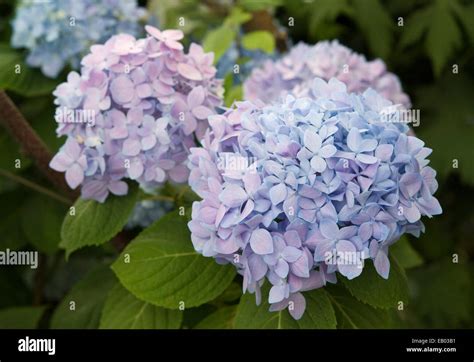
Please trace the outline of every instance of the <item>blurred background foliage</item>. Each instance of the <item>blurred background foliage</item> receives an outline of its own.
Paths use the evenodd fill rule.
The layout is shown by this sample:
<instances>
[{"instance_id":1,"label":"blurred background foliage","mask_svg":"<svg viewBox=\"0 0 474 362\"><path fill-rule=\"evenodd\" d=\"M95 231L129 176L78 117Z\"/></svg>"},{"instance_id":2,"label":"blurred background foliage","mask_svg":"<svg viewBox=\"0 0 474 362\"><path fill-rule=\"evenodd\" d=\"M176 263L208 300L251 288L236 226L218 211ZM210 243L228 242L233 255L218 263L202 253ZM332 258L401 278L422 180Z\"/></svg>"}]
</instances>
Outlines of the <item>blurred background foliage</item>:
<instances>
[{"instance_id":1,"label":"blurred background foliage","mask_svg":"<svg viewBox=\"0 0 474 362\"><path fill-rule=\"evenodd\" d=\"M411 296L409 306L399 313L402 327L433 328L474 328L474 320L474 75L474 1L461 0L203 0L152 0L139 2L149 9L161 28L180 28L186 33L185 41L201 42L207 51L214 51L218 67L233 53L227 61L248 70L264 57L277 55L300 41L313 44L321 40L337 38L343 44L371 59L379 57L385 61L390 71L398 75L405 91L411 97L413 108L421 110L421 123L414 131L433 151L431 164L438 172L439 189L436 194L444 210L443 214L431 220L425 220L426 232L418 239L406 237L391 249L408 273ZM0 130L0 249L35 249L40 251L40 268L35 271L25 267L0 267L0 327L17 326L21 319L21 327L98 327L100 311L105 300L104 289L91 284L91 275L101 280L102 286L114 283L111 270L103 271L103 265L111 262L118 254L109 243L100 248L87 248L73 254L67 263L59 247L61 224L68 206L64 199L47 197L50 186L4 130ZM56 79L47 79L38 71L27 67L23 62L24 54L9 47L10 23L16 3L11 0L0 0L0 88L9 90L9 94L33 127L54 152L64 142L56 138L52 89L66 78L67 70ZM224 294L211 303L185 311L182 326L189 328L216 325L208 314L218 309L224 320L231 320L235 314L235 304L240 296L239 286L234 283ZM87 301L77 320L69 320L67 325L61 324L61 310L67 293ZM224 74L227 105L242 97L241 84L246 71L235 74L231 71ZM12 67L18 63L23 68L21 77L12 77ZM21 160L21 168L14 168L16 159ZM183 199L183 205L189 205L192 200ZM171 189L170 198L177 194ZM121 290L113 290L120 297ZM50 318L58 304L58 311Z\"/></svg>"}]
</instances>

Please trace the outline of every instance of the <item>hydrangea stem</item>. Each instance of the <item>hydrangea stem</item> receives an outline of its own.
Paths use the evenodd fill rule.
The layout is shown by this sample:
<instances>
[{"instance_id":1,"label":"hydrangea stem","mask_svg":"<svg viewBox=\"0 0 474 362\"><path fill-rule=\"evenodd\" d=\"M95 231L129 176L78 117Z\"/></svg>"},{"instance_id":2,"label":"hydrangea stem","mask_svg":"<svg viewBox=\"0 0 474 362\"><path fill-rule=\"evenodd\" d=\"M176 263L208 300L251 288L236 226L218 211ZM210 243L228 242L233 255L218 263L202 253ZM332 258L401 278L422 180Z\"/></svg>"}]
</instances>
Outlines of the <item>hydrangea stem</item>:
<instances>
[{"instance_id":1,"label":"hydrangea stem","mask_svg":"<svg viewBox=\"0 0 474 362\"><path fill-rule=\"evenodd\" d=\"M12 180L27 187L45 195L67 205L71 205L72 204L71 200L44 187L20 176L14 174L8 171L0 169L0 176L11 179Z\"/></svg>"},{"instance_id":2,"label":"hydrangea stem","mask_svg":"<svg viewBox=\"0 0 474 362\"><path fill-rule=\"evenodd\" d=\"M11 136L21 145L23 151L34 160L38 168L42 173L53 185L57 187L73 201L78 195L67 186L63 174L57 172L51 169L49 165L52 155L49 149L26 120L10 98L4 91L0 91L0 122Z\"/></svg>"}]
</instances>

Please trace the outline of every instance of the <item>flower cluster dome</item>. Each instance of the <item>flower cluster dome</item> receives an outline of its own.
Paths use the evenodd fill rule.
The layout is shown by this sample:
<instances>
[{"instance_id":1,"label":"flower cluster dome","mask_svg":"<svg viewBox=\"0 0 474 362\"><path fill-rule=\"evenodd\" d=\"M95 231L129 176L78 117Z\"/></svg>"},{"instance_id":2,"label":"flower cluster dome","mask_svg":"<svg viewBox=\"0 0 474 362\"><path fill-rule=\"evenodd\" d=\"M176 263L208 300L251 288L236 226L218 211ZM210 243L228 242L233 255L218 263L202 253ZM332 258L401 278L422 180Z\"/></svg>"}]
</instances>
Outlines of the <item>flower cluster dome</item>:
<instances>
[{"instance_id":1,"label":"flower cluster dome","mask_svg":"<svg viewBox=\"0 0 474 362\"><path fill-rule=\"evenodd\" d=\"M267 297L272 310L282 310L291 304L290 314L297 320L305 310L305 300L301 292L321 287L328 282L336 283L336 271L351 280L361 274L364 260L370 259L381 276L388 279L390 264L388 256L389 247L406 232L417 236L424 230L421 215L431 216L441 213L441 206L433 195L437 188L436 173L428 164L427 157L431 152L420 139L406 135L408 128L404 123L391 123L386 111L392 103L370 88L361 94L348 92L346 85L334 78L327 82L317 77L312 83L309 97L288 96L269 105L259 101L238 102L235 107L222 114L209 117L210 128L203 140L203 148L193 148L189 157L190 176L189 184L203 200L193 203L192 218L189 224L195 249L204 256L214 258L220 263L233 263L243 277L243 290L256 294L259 303L262 285L266 279L272 286Z\"/></svg>"},{"instance_id":2,"label":"flower cluster dome","mask_svg":"<svg viewBox=\"0 0 474 362\"><path fill-rule=\"evenodd\" d=\"M91 45L105 41L111 36L118 33L128 33L134 35L138 35L140 28L138 22L146 13L144 9L137 7L137 0L107 0L103 1L87 0L55 0L47 1L21 0L16 15L12 23L13 33L11 41L14 48L28 48L27 64L34 67L40 67L43 73L50 77L56 77L63 68L68 64L75 69L79 67L82 56L86 53Z\"/></svg>"},{"instance_id":3,"label":"flower cluster dome","mask_svg":"<svg viewBox=\"0 0 474 362\"><path fill-rule=\"evenodd\" d=\"M372 88L395 104L400 104L407 108L411 107L409 97L403 92L397 76L387 71L385 63L379 59L368 62L365 57L340 44L337 40L317 42L313 47L302 42L291 48L290 52L277 60L266 60L260 68L255 68L244 83L244 99L249 100L259 99L267 103L274 101L280 97L290 93L297 97L311 96L312 81L316 76L327 81L333 77L345 83L349 92L361 93L367 89Z\"/></svg>"},{"instance_id":4,"label":"flower cluster dome","mask_svg":"<svg viewBox=\"0 0 474 362\"><path fill-rule=\"evenodd\" d=\"M54 92L59 136L67 135L66 143L50 163L51 168L64 173L69 186L74 189L81 185L82 197L103 202L110 193L122 195L128 192L127 184L124 179L136 180L144 188L153 188L167 180L186 183L189 171L186 164L189 151L203 135L208 126L207 117L215 112L222 102L222 82L215 78L216 69L213 65L213 54L204 52L201 46L192 43L188 53L184 52L181 42L183 35L178 29L161 31L151 26L145 26L149 36L138 40L127 34L114 35L105 44L91 46L91 53L83 58L81 75L71 71L66 82L58 86Z\"/></svg>"}]
</instances>

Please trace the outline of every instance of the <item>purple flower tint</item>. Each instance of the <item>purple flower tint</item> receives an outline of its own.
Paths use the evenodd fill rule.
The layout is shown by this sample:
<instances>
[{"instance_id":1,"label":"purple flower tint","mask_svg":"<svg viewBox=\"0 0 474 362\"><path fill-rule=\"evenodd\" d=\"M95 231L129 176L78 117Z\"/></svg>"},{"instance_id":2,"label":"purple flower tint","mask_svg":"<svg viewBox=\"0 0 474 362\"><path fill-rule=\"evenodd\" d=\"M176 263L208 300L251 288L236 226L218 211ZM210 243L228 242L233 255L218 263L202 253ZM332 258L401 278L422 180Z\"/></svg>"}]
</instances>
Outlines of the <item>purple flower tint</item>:
<instances>
[{"instance_id":1,"label":"purple flower tint","mask_svg":"<svg viewBox=\"0 0 474 362\"><path fill-rule=\"evenodd\" d=\"M406 135L408 126L384 122L383 108L392 103L371 89L361 94L348 92L345 84L333 78L329 81L314 79L311 90L318 98L288 96L269 105L256 101L238 102L223 114L209 117L210 127L203 139L203 147L192 148L189 157L190 185L203 200L195 202L189 226L194 247L202 255L233 264L243 277L243 290L256 294L257 304L262 297L268 299L272 311L287 308L295 319L301 318L305 308L304 291L322 287L327 283L335 283L337 273L351 280L362 273L364 262L373 262L378 274L387 279L390 271L389 247L406 232L418 236L424 229L421 216L431 217L443 211L433 195L437 188L436 172L427 165L430 151L419 138ZM270 282L269 295L262 295L261 286Z\"/></svg>"},{"instance_id":2,"label":"purple flower tint","mask_svg":"<svg viewBox=\"0 0 474 362\"><path fill-rule=\"evenodd\" d=\"M401 104L406 108L410 108L410 101L407 95L403 92L397 76L387 71L385 63L379 59L367 61L365 57L340 44L336 39L332 41L322 41L312 46L300 43L290 49L289 53L276 60L266 60L260 68L255 68L244 83L244 99L253 101L259 99L267 103L274 101L287 94L292 94L298 97L306 96L317 97L311 90L312 86L312 81L316 76L327 81L334 77L345 84L349 92L361 93L369 88L373 88L384 97L396 104Z\"/></svg>"},{"instance_id":3,"label":"purple flower tint","mask_svg":"<svg viewBox=\"0 0 474 362\"><path fill-rule=\"evenodd\" d=\"M189 53L185 53L183 46L179 41L184 37L180 30L159 30L151 26L145 26L149 36L144 39L137 39L127 34L120 34L112 37L104 44L93 45L90 53L83 58L81 73L71 72L66 83L60 84L54 93L59 110L70 111L74 114L82 114L89 122L74 121L58 123L57 134L67 136L67 142L51 162L51 167L66 174L66 180L71 187L75 188L82 184L82 197L104 202L109 194L124 195L128 190L125 179L136 180L142 187L155 188L167 180L183 183L187 181L189 171L186 165L190 147L196 146L196 140L203 136L208 126L207 118L217 112L217 108L222 104L222 82L214 78L213 55L204 52L198 44L192 44Z\"/></svg>"},{"instance_id":4,"label":"purple flower tint","mask_svg":"<svg viewBox=\"0 0 474 362\"><path fill-rule=\"evenodd\" d=\"M304 138L304 146L306 146L299 151L298 157L300 160L306 156L310 156L309 160L311 167L314 171L319 173L323 172L326 168L326 163L325 159L331 157L335 154L337 150L333 144L327 144L323 145L323 139L313 129L309 129L305 131Z\"/></svg>"},{"instance_id":5,"label":"purple flower tint","mask_svg":"<svg viewBox=\"0 0 474 362\"><path fill-rule=\"evenodd\" d=\"M66 180L69 186L73 189L77 188L84 180L84 172L87 166L87 159L85 155L81 153L81 148L76 140L70 137L57 155L51 160L50 167L59 172L65 172Z\"/></svg>"},{"instance_id":6,"label":"purple flower tint","mask_svg":"<svg viewBox=\"0 0 474 362\"><path fill-rule=\"evenodd\" d=\"M206 121L208 117L216 112L203 104L206 99L205 89L201 86L192 89L185 99L178 98L172 109L172 113L176 118L180 118L180 113L184 119L183 129L185 134L188 135L195 131L200 120L201 121ZM201 133L197 137L202 138L203 134Z\"/></svg>"},{"instance_id":7,"label":"purple flower tint","mask_svg":"<svg viewBox=\"0 0 474 362\"><path fill-rule=\"evenodd\" d=\"M316 230L311 242L315 246L314 255L315 262L323 262L333 255L338 256L339 254L344 255L352 255L357 259L357 248L353 241L357 234L358 228L353 225L340 228L334 220L328 219L321 219L319 226L319 230ZM328 270L337 270L349 279L356 277L361 274L363 268L358 268L358 264L344 259L344 258L337 257L335 263L329 265Z\"/></svg>"}]
</instances>

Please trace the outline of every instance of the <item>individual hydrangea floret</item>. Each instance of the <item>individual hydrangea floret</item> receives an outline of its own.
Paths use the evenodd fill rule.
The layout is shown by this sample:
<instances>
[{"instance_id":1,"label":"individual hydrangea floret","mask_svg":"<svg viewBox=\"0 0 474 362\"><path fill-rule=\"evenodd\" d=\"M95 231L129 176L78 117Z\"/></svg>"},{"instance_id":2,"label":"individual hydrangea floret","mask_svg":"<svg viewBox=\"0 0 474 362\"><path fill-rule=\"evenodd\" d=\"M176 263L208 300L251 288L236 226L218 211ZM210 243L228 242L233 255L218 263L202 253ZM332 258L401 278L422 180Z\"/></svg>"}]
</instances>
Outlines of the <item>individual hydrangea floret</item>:
<instances>
[{"instance_id":1,"label":"individual hydrangea floret","mask_svg":"<svg viewBox=\"0 0 474 362\"><path fill-rule=\"evenodd\" d=\"M28 48L27 62L30 66L40 67L45 76L56 77L63 68L68 64L75 69L79 68L81 58L89 49L91 45L103 42L111 36L118 33L128 33L134 35L138 35L140 27L137 21L145 15L145 10L138 7L136 0L107 0L103 1L89 0L52 0L48 1L22 0L17 9L16 15L12 23L13 33L11 41L14 48Z\"/></svg>"},{"instance_id":2,"label":"individual hydrangea floret","mask_svg":"<svg viewBox=\"0 0 474 362\"><path fill-rule=\"evenodd\" d=\"M196 146L196 140L201 138L208 126L207 117L215 112L222 102L222 82L214 77L216 70L213 65L213 54L204 52L201 46L192 43L188 53L184 52L180 40L184 37L180 30L168 30L162 31L150 26L145 27L150 36L138 40L127 34L114 35L103 45L93 45L90 53L82 59L82 73L71 72L66 82L58 86L54 93L58 107L56 111L57 129L58 136L67 135L67 141L49 165L55 170L66 173L66 180L72 189L81 185L82 198L104 201L110 193L118 195L126 194L128 189L125 179L135 180L144 188L153 189L167 180L180 183L187 181L189 171L186 164L190 147Z\"/></svg>"},{"instance_id":3,"label":"individual hydrangea floret","mask_svg":"<svg viewBox=\"0 0 474 362\"><path fill-rule=\"evenodd\" d=\"M350 279L360 276L365 260L371 259L382 278L388 278L390 266L388 248L406 232L417 236L425 229L420 217L440 214L442 210L433 193L437 190L436 173L429 165L426 158L431 152L420 139L407 135L408 125L388 122L387 111L392 103L370 88L362 94L348 93L345 84L333 78L327 83L318 78L313 81L311 96L298 98L288 95L284 100L267 105L260 101L236 103L236 107L221 115L209 117L210 128L203 141L203 148L191 148L189 184L202 200L193 204L192 219L189 224L195 249L204 256L216 258L219 263L233 263L243 277L243 290L256 293L258 303L265 279L272 286L267 297L273 311L291 306L289 313L298 320L303 314L306 302L301 292L336 282L336 271Z\"/></svg>"},{"instance_id":4,"label":"individual hydrangea floret","mask_svg":"<svg viewBox=\"0 0 474 362\"><path fill-rule=\"evenodd\" d=\"M316 76L327 81L333 77L345 83L349 92L361 93L370 87L395 104L400 104L406 108L410 107L410 99L402 90L400 82L397 76L387 71L385 63L380 59L369 61L363 56L340 44L336 39L332 41L322 41L312 46L303 43L299 43L291 49L289 53L277 60L267 60L260 67L253 70L250 76L244 83L244 99L252 101L258 99L268 103L276 100L280 97L290 93L297 97L311 96L312 81Z\"/></svg>"}]
</instances>

